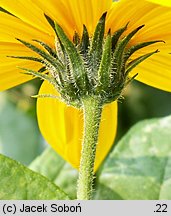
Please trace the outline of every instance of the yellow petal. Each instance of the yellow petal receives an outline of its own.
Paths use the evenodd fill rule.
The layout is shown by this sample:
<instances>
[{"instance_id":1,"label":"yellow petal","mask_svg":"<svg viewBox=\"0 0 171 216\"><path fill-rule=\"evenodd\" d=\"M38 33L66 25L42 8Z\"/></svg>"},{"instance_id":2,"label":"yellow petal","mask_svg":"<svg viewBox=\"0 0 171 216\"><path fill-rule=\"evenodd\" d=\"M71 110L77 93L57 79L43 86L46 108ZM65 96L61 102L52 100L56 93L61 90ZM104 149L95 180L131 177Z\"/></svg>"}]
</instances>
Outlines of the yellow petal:
<instances>
[{"instance_id":1,"label":"yellow petal","mask_svg":"<svg viewBox=\"0 0 171 216\"><path fill-rule=\"evenodd\" d=\"M137 5L137 0L123 0L117 3L113 3L113 5L109 11L108 14L107 19L106 28L111 28L113 32L117 30L122 27L129 22L129 24L127 30L124 35L126 35L131 31L139 26L144 25L146 26L140 30L138 34L136 34L132 41L133 44L139 42L147 41L156 39L162 39L166 41L166 42L169 40L170 36L170 30L171 24L170 20L171 14L171 9L169 8L163 7L143 0L139 0Z\"/></svg>"},{"instance_id":2,"label":"yellow petal","mask_svg":"<svg viewBox=\"0 0 171 216\"><path fill-rule=\"evenodd\" d=\"M33 39L37 39L43 41L47 43L53 47L54 45L54 37L35 28L27 24L15 17L2 12L0 12L0 41L5 42L11 42L16 43L16 39L14 38L19 38L24 40L26 41L30 41Z\"/></svg>"},{"instance_id":3,"label":"yellow petal","mask_svg":"<svg viewBox=\"0 0 171 216\"><path fill-rule=\"evenodd\" d=\"M59 1L53 0L46 1L38 0L37 1L31 0L38 6L48 15L54 20L61 25L70 38L72 38L74 31L77 31L80 35L82 32L82 28L84 23L87 27L89 32L93 33L95 27L98 21L102 14L108 10L111 6L112 4L112 0L98 1L100 0L88 0L84 1L76 0L69 1L65 0L57 0Z\"/></svg>"},{"instance_id":4,"label":"yellow petal","mask_svg":"<svg viewBox=\"0 0 171 216\"><path fill-rule=\"evenodd\" d=\"M21 67L37 70L40 68L41 68L41 64L30 61L17 59L14 59L6 57L6 56L10 55L19 56L35 56L34 53L27 49L22 45L13 43L1 42L0 43L0 48L1 46L0 53L0 91L5 90L14 86L18 85L31 79L33 78L31 76L22 74L23 71L16 67Z\"/></svg>"},{"instance_id":5,"label":"yellow petal","mask_svg":"<svg viewBox=\"0 0 171 216\"><path fill-rule=\"evenodd\" d=\"M13 14L23 21L40 30L46 33L48 33L54 35L54 32L46 20L44 16L44 15L43 11L39 8L30 0L0 0L0 4L2 8Z\"/></svg>"},{"instance_id":6,"label":"yellow petal","mask_svg":"<svg viewBox=\"0 0 171 216\"><path fill-rule=\"evenodd\" d=\"M169 0L147 0L150 2L163 5L164 6L171 6L171 1Z\"/></svg>"},{"instance_id":7,"label":"yellow petal","mask_svg":"<svg viewBox=\"0 0 171 216\"><path fill-rule=\"evenodd\" d=\"M67 161L74 167L78 169L79 167L80 155L81 149L81 145L83 130L83 115L82 111L66 105L66 104L56 99L48 98L39 98L37 104L37 109L38 121L40 129L44 137L49 144ZM95 164L95 171L97 169L109 151L113 143L115 137L117 124L117 103L116 102L105 106L103 110L101 123L100 126L99 143L98 143L96 159ZM50 94L57 95L56 91L48 82L44 82L41 87L39 94Z\"/></svg>"},{"instance_id":8,"label":"yellow petal","mask_svg":"<svg viewBox=\"0 0 171 216\"><path fill-rule=\"evenodd\" d=\"M127 34L134 29L139 26L144 24L146 26L140 30L139 33L134 36L129 45L134 45L140 42L150 41L155 40L163 40L167 43L158 43L149 47L141 49L134 57L136 57L159 49L160 53L154 55L147 60L146 60L134 69L132 74L138 73L137 80L157 88L168 91L171 91L171 87L170 83L171 77L171 55L169 54L171 51L171 9L166 7L161 6L142 0L137 1L135 0L127 1L129 0L123 0L119 2L114 4L113 3L113 7L110 11L107 20L107 27L112 26L112 31L116 31L118 29L122 27L129 21L128 29L125 34Z\"/></svg>"},{"instance_id":9,"label":"yellow petal","mask_svg":"<svg viewBox=\"0 0 171 216\"><path fill-rule=\"evenodd\" d=\"M13 87L28 81L34 78L30 77L32 76L22 74L23 71L16 67L23 67L27 68L34 69L34 67L33 66L30 62L26 61L22 61L22 63L14 62L10 62L12 63L8 66L9 65L5 65L2 67L0 67L1 72L0 73L0 91L2 91ZM9 66L13 68L13 70L10 69ZM35 70L37 70L37 68L35 68Z\"/></svg>"},{"instance_id":10,"label":"yellow petal","mask_svg":"<svg viewBox=\"0 0 171 216\"><path fill-rule=\"evenodd\" d=\"M12 59L7 57L8 56L33 56L37 57L38 55L34 52L32 51L28 48L21 44L16 43L4 42L0 42L0 62L1 64L5 63L6 65L6 62L10 63ZM21 61L23 60L19 60L15 59L15 61L18 60L16 61Z\"/></svg>"},{"instance_id":11,"label":"yellow petal","mask_svg":"<svg viewBox=\"0 0 171 216\"><path fill-rule=\"evenodd\" d=\"M31 41L33 39L38 39L44 41L53 47L54 45L54 37L50 36L47 34L23 22L17 18L7 14L0 12L0 79L0 91L5 90L12 87L23 83L33 78L27 75L22 74L23 71L16 67L22 67L35 70L41 69L42 65L31 61L15 59L8 58L5 56L36 56L36 54L26 47L18 42L15 38L23 39L27 41Z\"/></svg>"},{"instance_id":12,"label":"yellow petal","mask_svg":"<svg viewBox=\"0 0 171 216\"><path fill-rule=\"evenodd\" d=\"M169 54L165 54L159 53L157 54L156 54L152 57L146 60L133 70L132 75L138 73L138 75L136 78L137 80L154 87L162 90L169 91L171 92L171 55Z\"/></svg>"}]
</instances>

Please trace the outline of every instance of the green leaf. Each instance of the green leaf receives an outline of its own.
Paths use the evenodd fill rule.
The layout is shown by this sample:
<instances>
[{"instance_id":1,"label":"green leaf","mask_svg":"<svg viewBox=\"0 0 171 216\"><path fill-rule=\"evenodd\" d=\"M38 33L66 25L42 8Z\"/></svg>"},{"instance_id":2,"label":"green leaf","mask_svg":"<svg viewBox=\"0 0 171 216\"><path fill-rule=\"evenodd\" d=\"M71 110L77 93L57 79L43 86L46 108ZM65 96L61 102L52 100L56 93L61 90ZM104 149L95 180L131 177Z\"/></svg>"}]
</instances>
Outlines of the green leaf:
<instances>
[{"instance_id":1,"label":"green leaf","mask_svg":"<svg viewBox=\"0 0 171 216\"><path fill-rule=\"evenodd\" d=\"M36 120L34 117L30 116L26 113L11 103L9 101L4 93L0 93L0 105L1 103L0 110L0 153L4 154L16 160L17 160L26 165L30 163L43 149L45 147L41 144L43 143L43 139L41 138L40 133L38 129Z\"/></svg>"},{"instance_id":2,"label":"green leaf","mask_svg":"<svg viewBox=\"0 0 171 216\"><path fill-rule=\"evenodd\" d=\"M143 121L134 126L121 140L117 145L105 163L100 176L95 197L95 199L113 199L136 200L160 200L164 199L169 200L171 199L171 137L170 133L171 129L171 116L163 118Z\"/></svg>"},{"instance_id":3,"label":"green leaf","mask_svg":"<svg viewBox=\"0 0 171 216\"><path fill-rule=\"evenodd\" d=\"M68 163L66 163L63 168L59 174L56 178L54 182L68 194L69 194L70 198L72 199L76 199L77 190L76 192L77 187L78 171L70 166Z\"/></svg>"},{"instance_id":4,"label":"green leaf","mask_svg":"<svg viewBox=\"0 0 171 216\"><path fill-rule=\"evenodd\" d=\"M62 190L49 180L41 175L30 170L24 166L13 160L5 156L1 155L0 156L0 186L1 184L0 191L0 199L3 200L19 200L23 199L24 200L39 200L37 199L44 200L51 200L55 199L56 200L60 200L69 199L69 198Z\"/></svg>"},{"instance_id":5,"label":"green leaf","mask_svg":"<svg viewBox=\"0 0 171 216\"><path fill-rule=\"evenodd\" d=\"M29 168L37 172L38 172L47 177L51 180L53 181L73 199L76 199L76 188L78 175L78 171L73 168L55 152L52 148L48 147L43 153L42 155L41 155L35 160L30 164Z\"/></svg>"},{"instance_id":6,"label":"green leaf","mask_svg":"<svg viewBox=\"0 0 171 216\"><path fill-rule=\"evenodd\" d=\"M29 168L35 171L40 173L45 176L49 178L49 179L54 181L64 166L66 162L59 156L57 154L52 148L49 147L39 156L30 164Z\"/></svg>"}]
</instances>

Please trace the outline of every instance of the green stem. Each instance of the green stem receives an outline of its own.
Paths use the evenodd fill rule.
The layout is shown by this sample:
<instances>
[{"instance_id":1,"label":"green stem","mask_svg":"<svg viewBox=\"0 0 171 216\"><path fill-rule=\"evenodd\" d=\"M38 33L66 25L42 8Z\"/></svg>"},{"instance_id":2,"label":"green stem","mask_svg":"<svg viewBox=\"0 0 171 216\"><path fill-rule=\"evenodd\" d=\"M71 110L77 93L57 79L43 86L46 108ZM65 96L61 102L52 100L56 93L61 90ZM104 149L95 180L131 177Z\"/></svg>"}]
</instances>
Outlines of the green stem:
<instances>
[{"instance_id":1,"label":"green stem","mask_svg":"<svg viewBox=\"0 0 171 216\"><path fill-rule=\"evenodd\" d=\"M83 99L84 120L84 133L82 147L81 158L80 165L78 182L77 195L77 199L80 200L90 200L92 197L93 186L94 174L94 165L96 152L96 148L98 139L98 133L102 110L102 104L100 99L98 98L88 97Z\"/></svg>"}]
</instances>

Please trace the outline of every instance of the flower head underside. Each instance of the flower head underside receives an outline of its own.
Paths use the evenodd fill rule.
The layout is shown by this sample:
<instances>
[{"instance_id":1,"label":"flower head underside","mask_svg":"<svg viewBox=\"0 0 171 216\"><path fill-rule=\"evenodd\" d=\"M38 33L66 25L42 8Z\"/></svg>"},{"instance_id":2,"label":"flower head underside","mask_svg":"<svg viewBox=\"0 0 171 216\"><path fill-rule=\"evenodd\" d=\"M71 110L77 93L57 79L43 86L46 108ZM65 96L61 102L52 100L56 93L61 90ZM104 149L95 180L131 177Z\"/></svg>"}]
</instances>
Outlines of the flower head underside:
<instances>
[{"instance_id":1,"label":"flower head underside","mask_svg":"<svg viewBox=\"0 0 171 216\"><path fill-rule=\"evenodd\" d=\"M0 62L0 89L4 90L24 82L33 78L24 73L18 68L26 69L26 73L39 77L46 81L43 83L39 95L59 97L58 91L63 99L64 103L60 101L49 98L38 99L38 115L39 125L44 136L54 149L75 167L78 167L80 155L81 143L83 126L82 113L81 111L65 105L65 103L78 107L81 107L81 99L89 95L100 97L103 103L108 104L104 107L102 117L95 166L98 167L111 147L116 133L116 127L117 103L112 101L116 100L120 97L125 86L134 78L149 85L165 90L170 91L171 87L170 83L171 77L171 58L170 54L171 46L171 9L150 3L144 0L136 1L123 0L118 2L93 0L83 1L76 0L70 1L61 0L57 1L51 0L46 1L22 0L15 0L15 3L9 0L1 0L0 3L3 8L10 12L13 16L1 12L0 27L0 53L1 57Z\"/></svg>"}]
</instances>

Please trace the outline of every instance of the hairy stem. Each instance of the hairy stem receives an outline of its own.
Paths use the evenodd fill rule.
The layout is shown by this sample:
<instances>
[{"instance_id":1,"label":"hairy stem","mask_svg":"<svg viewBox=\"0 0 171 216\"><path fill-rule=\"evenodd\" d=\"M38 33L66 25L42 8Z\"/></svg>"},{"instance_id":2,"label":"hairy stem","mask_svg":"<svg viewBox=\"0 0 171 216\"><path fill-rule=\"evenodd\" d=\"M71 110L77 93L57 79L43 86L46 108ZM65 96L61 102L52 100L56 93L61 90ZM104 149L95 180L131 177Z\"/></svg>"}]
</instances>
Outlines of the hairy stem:
<instances>
[{"instance_id":1,"label":"hairy stem","mask_svg":"<svg viewBox=\"0 0 171 216\"><path fill-rule=\"evenodd\" d=\"M83 100L84 120L84 133L82 147L81 158L80 165L78 182L77 195L77 199L80 200L90 200L92 197L93 186L94 174L94 165L96 152L96 148L98 139L98 135L100 122L102 110L102 104L100 99L98 98L88 97L84 99Z\"/></svg>"}]
</instances>

